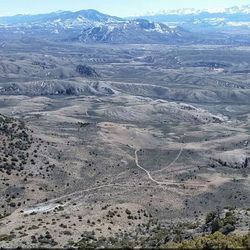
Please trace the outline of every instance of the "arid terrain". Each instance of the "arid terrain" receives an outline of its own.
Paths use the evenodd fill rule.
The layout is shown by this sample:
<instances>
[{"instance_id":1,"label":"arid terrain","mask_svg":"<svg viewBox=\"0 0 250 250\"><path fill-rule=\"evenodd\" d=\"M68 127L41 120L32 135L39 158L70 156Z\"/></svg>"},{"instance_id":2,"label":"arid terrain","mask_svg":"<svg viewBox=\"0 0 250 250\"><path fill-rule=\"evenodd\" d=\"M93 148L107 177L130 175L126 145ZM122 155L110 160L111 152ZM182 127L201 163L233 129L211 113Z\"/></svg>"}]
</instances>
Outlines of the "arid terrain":
<instances>
[{"instance_id":1,"label":"arid terrain","mask_svg":"<svg viewBox=\"0 0 250 250\"><path fill-rule=\"evenodd\" d=\"M81 241L123 236L138 237L166 232L169 238L164 238L162 244L177 238L186 239L191 234L202 234L207 213L218 210L221 214L233 210L237 218L234 233L244 234L248 232L250 225L250 176L250 83L249 79L250 51L248 47L204 45L177 46L171 45L91 45L76 43L47 43L42 44L23 41L23 43L7 43L0 48L0 159L1 173L0 192L2 198L0 204L0 247L71 247ZM151 247L158 245L153 238Z\"/></svg>"}]
</instances>

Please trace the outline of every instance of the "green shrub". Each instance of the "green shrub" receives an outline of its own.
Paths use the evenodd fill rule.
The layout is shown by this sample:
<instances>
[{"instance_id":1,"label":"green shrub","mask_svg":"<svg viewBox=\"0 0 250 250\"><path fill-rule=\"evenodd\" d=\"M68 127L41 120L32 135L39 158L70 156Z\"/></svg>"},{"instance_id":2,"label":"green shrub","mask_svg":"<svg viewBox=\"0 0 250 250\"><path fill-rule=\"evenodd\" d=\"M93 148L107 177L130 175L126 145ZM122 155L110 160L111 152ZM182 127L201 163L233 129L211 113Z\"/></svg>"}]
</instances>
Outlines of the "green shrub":
<instances>
[{"instance_id":1,"label":"green shrub","mask_svg":"<svg viewBox=\"0 0 250 250\"><path fill-rule=\"evenodd\" d=\"M186 240L180 243L174 243L166 245L166 247L168 247L178 249L220 249L224 250L229 249L246 249L250 247L249 245L250 241L250 234L243 236L238 236L234 235L228 236L224 235L220 232L214 232L216 233L206 236L195 237L194 239L190 240Z\"/></svg>"}]
</instances>

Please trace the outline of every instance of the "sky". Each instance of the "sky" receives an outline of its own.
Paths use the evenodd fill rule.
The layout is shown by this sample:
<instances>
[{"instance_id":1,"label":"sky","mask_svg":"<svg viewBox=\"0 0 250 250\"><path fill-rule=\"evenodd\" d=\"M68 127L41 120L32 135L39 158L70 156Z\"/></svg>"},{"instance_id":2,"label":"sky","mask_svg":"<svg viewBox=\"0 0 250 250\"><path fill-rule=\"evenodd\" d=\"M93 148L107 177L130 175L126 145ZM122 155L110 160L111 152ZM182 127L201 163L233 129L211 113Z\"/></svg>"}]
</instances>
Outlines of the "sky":
<instances>
[{"instance_id":1,"label":"sky","mask_svg":"<svg viewBox=\"0 0 250 250\"><path fill-rule=\"evenodd\" d=\"M95 9L101 12L112 15L123 17L131 16L141 14L145 14L149 12L163 10L183 8L215 8L228 7L236 5L245 5L250 4L250 0L0 0L0 16L7 16L19 14L31 14L46 13L61 10L68 10L75 11L83 9Z\"/></svg>"}]
</instances>

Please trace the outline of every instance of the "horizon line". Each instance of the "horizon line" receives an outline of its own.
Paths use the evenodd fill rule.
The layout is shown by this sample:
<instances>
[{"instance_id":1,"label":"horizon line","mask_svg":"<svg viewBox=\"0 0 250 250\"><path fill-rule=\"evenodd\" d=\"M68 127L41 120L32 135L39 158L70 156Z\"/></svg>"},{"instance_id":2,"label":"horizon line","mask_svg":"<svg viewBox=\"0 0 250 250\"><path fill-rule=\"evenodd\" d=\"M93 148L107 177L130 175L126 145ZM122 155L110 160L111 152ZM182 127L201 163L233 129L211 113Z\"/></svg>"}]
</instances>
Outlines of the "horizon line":
<instances>
[{"instance_id":1,"label":"horizon line","mask_svg":"<svg viewBox=\"0 0 250 250\"><path fill-rule=\"evenodd\" d=\"M153 13L157 15L157 13L160 15L166 13L167 15L168 11L170 15L172 12L180 10L194 10L203 12L210 11L214 10L215 11L210 13L221 13L223 13L218 10L222 10L229 9L235 7L241 8L244 7L250 7L250 4L245 4L243 5L232 5L228 7L202 8L194 7L181 8L169 9L160 9L156 11L149 12L131 15L124 17L118 16L120 15L115 15L103 12L99 10L95 9L87 8L88 9L71 10L67 9L63 10L57 10L44 12L34 13L19 13L11 15L0 15L0 18L6 17L25 16L30 16L43 15L55 13L69 12L74 13L82 11L89 11L93 10L100 13L111 16L116 17L123 18L136 17L143 16L152 15Z\"/></svg>"}]
</instances>

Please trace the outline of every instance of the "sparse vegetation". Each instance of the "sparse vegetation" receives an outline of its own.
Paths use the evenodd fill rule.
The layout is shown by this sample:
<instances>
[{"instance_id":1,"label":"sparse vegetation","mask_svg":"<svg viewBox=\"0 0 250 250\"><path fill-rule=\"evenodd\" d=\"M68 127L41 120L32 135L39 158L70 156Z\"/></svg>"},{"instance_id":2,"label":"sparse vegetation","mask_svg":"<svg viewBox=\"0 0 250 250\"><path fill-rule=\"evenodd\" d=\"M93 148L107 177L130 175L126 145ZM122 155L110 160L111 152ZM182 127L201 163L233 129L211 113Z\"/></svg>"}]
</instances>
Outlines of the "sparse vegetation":
<instances>
[{"instance_id":1,"label":"sparse vegetation","mask_svg":"<svg viewBox=\"0 0 250 250\"><path fill-rule=\"evenodd\" d=\"M209 248L237 246L244 246L247 239L246 232L250 229L249 164L250 118L249 114L250 94L249 80L250 52L247 46L234 47L232 39L223 39L231 42L230 47L207 44L169 45L105 44L80 44L76 33L73 38L59 42L61 35L54 33L49 35L57 38L56 42L47 40L47 35L39 33L39 42L33 36L29 39L17 29L9 42L2 32L0 47L0 112L5 115L0 115L0 233L1 247L19 247L65 248L70 247L145 248L188 247ZM150 28L151 24L144 21L137 22L145 28ZM59 31L60 22L58 18L55 24ZM228 37L231 30L222 35ZM156 31L149 31L147 36ZM23 38L19 44L19 36ZM122 33L118 38L124 38Z\"/></svg>"},{"instance_id":2,"label":"sparse vegetation","mask_svg":"<svg viewBox=\"0 0 250 250\"><path fill-rule=\"evenodd\" d=\"M178 249L224 249L222 250L231 249L248 249L249 247L250 235L238 236L234 235L226 236L220 232L215 232L215 233L205 236L195 237L191 240L187 240L180 243L173 243L166 245L167 248Z\"/></svg>"}]
</instances>

